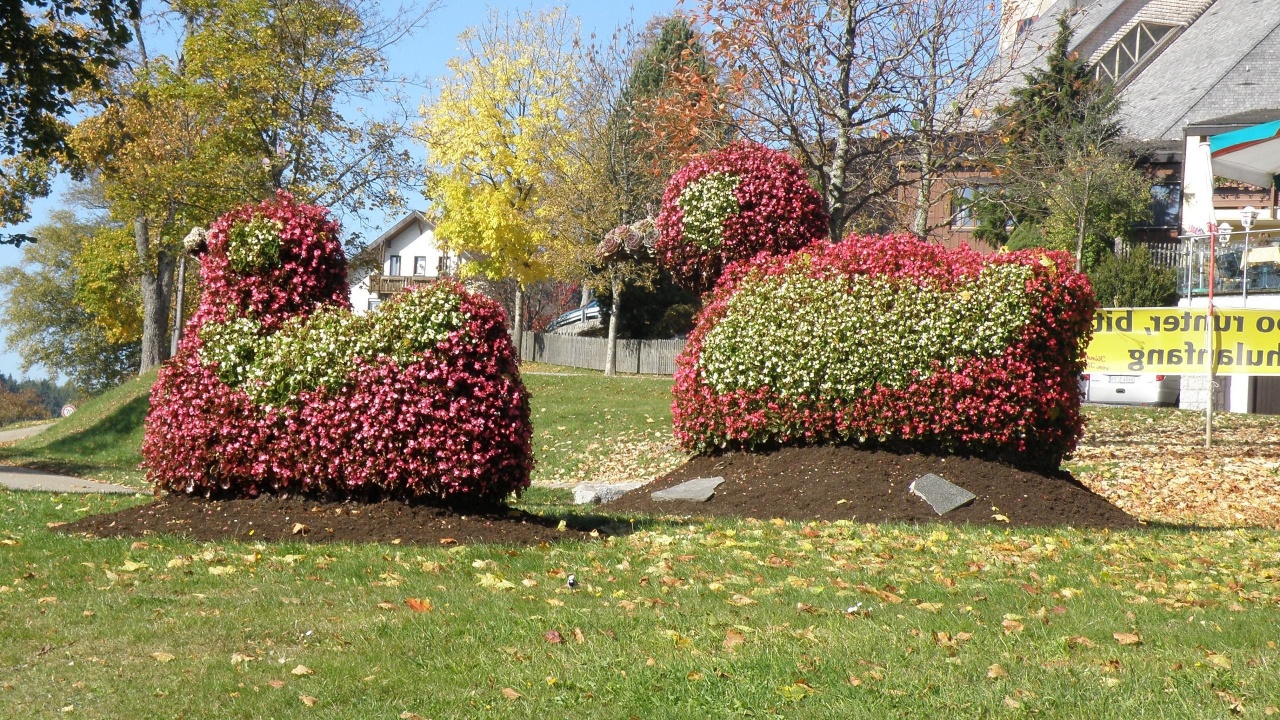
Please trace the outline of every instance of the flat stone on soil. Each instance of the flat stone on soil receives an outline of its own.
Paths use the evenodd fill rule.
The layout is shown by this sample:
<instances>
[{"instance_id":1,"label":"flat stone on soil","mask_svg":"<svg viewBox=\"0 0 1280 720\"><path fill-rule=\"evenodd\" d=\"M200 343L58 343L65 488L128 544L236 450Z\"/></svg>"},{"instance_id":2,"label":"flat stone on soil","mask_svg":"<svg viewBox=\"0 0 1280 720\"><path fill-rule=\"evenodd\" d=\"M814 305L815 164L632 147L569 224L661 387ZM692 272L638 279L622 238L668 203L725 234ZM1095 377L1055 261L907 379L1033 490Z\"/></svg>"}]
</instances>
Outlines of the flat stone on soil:
<instances>
[{"instance_id":1,"label":"flat stone on soil","mask_svg":"<svg viewBox=\"0 0 1280 720\"><path fill-rule=\"evenodd\" d=\"M909 489L914 494L925 499L939 516L968 504L977 498L974 494L963 488L951 483L934 473L927 473L914 480Z\"/></svg>"},{"instance_id":2,"label":"flat stone on soil","mask_svg":"<svg viewBox=\"0 0 1280 720\"><path fill-rule=\"evenodd\" d=\"M713 496L717 487L724 482L724 477L712 477L710 478L696 478L672 487L651 493L651 499L658 501L706 502Z\"/></svg>"},{"instance_id":3,"label":"flat stone on soil","mask_svg":"<svg viewBox=\"0 0 1280 720\"><path fill-rule=\"evenodd\" d=\"M626 493L636 489L646 484L642 482L631 482L629 483L615 483L601 484L583 483L573 487L574 504L604 504L614 501Z\"/></svg>"}]
</instances>

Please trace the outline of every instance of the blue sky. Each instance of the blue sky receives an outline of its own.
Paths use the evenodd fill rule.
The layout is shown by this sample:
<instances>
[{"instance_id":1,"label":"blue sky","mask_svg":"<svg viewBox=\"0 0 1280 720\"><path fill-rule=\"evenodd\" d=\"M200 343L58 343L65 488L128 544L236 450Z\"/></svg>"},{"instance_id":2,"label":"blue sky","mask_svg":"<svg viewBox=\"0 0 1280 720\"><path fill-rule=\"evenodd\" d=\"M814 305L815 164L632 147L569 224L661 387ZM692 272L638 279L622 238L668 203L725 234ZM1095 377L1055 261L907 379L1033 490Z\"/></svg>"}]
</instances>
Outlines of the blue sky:
<instances>
[{"instance_id":1,"label":"blue sky","mask_svg":"<svg viewBox=\"0 0 1280 720\"><path fill-rule=\"evenodd\" d=\"M633 21L637 29L642 29L647 21L656 14L666 14L676 10L677 0L635 0L631 2L611 2L607 0L569 0L556 3L502 2L480 3L463 0L443 0L439 8L429 16L427 28L404 40L390 51L391 75L414 75L425 78L437 78L444 74L446 60L458 53L457 37L465 28L483 23L490 9L523 11L533 7L559 5L567 8L570 15L580 19L584 35L609 36L618 25ZM68 185L61 181L53 195L34 204L32 221L23 225L5 228L5 232L27 232L47 219L51 212L62 206L60 194ZM0 372L19 377L20 360L14 353L0 353ZM0 266L12 266L20 261L21 251L10 246L0 246ZM370 218L371 225L361 229L365 237L376 237L381 230L376 216ZM27 373L27 377L42 378L48 375L38 366ZM394 222L395 218L383 218L382 227ZM412 197L420 207L423 203L422 197ZM394 6L388 1L388 12Z\"/></svg>"}]
</instances>

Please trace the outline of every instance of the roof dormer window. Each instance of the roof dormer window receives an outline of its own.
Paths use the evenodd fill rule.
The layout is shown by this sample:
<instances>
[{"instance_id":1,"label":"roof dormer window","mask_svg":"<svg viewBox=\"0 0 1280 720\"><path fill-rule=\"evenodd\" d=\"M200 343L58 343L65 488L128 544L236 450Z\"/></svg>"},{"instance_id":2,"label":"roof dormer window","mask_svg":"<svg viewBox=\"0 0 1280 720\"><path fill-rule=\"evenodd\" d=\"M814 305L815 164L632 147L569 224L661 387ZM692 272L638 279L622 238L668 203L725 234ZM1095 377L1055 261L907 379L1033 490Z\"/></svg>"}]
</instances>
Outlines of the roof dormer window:
<instances>
[{"instance_id":1,"label":"roof dormer window","mask_svg":"<svg viewBox=\"0 0 1280 720\"><path fill-rule=\"evenodd\" d=\"M1153 53L1177 26L1157 23L1140 22L1135 25L1109 50L1098 60L1094 67L1095 75L1098 79L1118 83L1125 78L1127 73Z\"/></svg>"}]
</instances>

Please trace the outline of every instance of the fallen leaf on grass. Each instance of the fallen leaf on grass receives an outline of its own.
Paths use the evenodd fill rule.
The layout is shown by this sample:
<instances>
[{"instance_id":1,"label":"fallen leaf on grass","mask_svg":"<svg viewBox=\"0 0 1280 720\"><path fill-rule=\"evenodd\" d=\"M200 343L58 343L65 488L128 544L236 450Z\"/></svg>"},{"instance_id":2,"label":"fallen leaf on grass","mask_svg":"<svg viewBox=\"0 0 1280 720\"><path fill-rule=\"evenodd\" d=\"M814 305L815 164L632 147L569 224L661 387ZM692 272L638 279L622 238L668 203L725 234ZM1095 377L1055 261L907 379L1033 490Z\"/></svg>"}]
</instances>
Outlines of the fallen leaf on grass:
<instances>
[{"instance_id":1,"label":"fallen leaf on grass","mask_svg":"<svg viewBox=\"0 0 1280 720\"><path fill-rule=\"evenodd\" d=\"M1005 618L1001 623L1004 630L1005 634L1014 634L1022 632L1024 628L1024 624L1015 619L1009 618Z\"/></svg>"},{"instance_id":2,"label":"fallen leaf on grass","mask_svg":"<svg viewBox=\"0 0 1280 720\"><path fill-rule=\"evenodd\" d=\"M989 679L996 679L1008 677L1008 673L1000 664L996 663L989 666L986 675Z\"/></svg>"},{"instance_id":3,"label":"fallen leaf on grass","mask_svg":"<svg viewBox=\"0 0 1280 720\"><path fill-rule=\"evenodd\" d=\"M305 665L299 664L294 669L290 671L292 675L299 676L303 676L310 675L314 674L314 671L306 667Z\"/></svg>"},{"instance_id":4,"label":"fallen leaf on grass","mask_svg":"<svg viewBox=\"0 0 1280 720\"><path fill-rule=\"evenodd\" d=\"M521 698L522 696L520 693L513 689L508 687L509 688L503 688L502 691L503 696L509 700L513 701Z\"/></svg>"},{"instance_id":5,"label":"fallen leaf on grass","mask_svg":"<svg viewBox=\"0 0 1280 720\"><path fill-rule=\"evenodd\" d=\"M938 612L944 607L944 603L925 602L917 605L916 607L927 612Z\"/></svg>"},{"instance_id":6,"label":"fallen leaf on grass","mask_svg":"<svg viewBox=\"0 0 1280 720\"><path fill-rule=\"evenodd\" d=\"M1068 648L1084 647L1085 648L1092 648L1097 646L1089 638L1082 636L1069 636L1065 641Z\"/></svg>"},{"instance_id":7,"label":"fallen leaf on grass","mask_svg":"<svg viewBox=\"0 0 1280 720\"><path fill-rule=\"evenodd\" d=\"M163 663L167 663L175 659L175 656L171 654L163 652L153 652L150 656L159 662Z\"/></svg>"},{"instance_id":8,"label":"fallen leaf on grass","mask_svg":"<svg viewBox=\"0 0 1280 720\"><path fill-rule=\"evenodd\" d=\"M549 643L556 644L562 643L563 639L560 633L556 630L550 630L545 632L543 636Z\"/></svg>"},{"instance_id":9,"label":"fallen leaf on grass","mask_svg":"<svg viewBox=\"0 0 1280 720\"><path fill-rule=\"evenodd\" d=\"M291 533L295 535L301 534L305 535L310 529L308 525L299 522L292 525Z\"/></svg>"},{"instance_id":10,"label":"fallen leaf on grass","mask_svg":"<svg viewBox=\"0 0 1280 720\"><path fill-rule=\"evenodd\" d=\"M585 636L583 632L579 627L575 627L572 632L574 638L577 643L581 644L585 642Z\"/></svg>"},{"instance_id":11,"label":"fallen leaf on grass","mask_svg":"<svg viewBox=\"0 0 1280 720\"><path fill-rule=\"evenodd\" d=\"M733 651L736 646L745 642L745 634L736 628L728 628L726 632L722 645L726 651Z\"/></svg>"},{"instance_id":12,"label":"fallen leaf on grass","mask_svg":"<svg viewBox=\"0 0 1280 720\"><path fill-rule=\"evenodd\" d=\"M727 602L734 605L741 606L745 606L754 604L757 602L751 598L736 592Z\"/></svg>"},{"instance_id":13,"label":"fallen leaf on grass","mask_svg":"<svg viewBox=\"0 0 1280 720\"><path fill-rule=\"evenodd\" d=\"M430 599L408 598L406 600L406 604L413 612L426 613L433 610L433 606Z\"/></svg>"},{"instance_id":14,"label":"fallen leaf on grass","mask_svg":"<svg viewBox=\"0 0 1280 720\"><path fill-rule=\"evenodd\" d=\"M1138 633L1126 633L1119 632L1113 633L1113 637L1120 645L1138 645L1143 641Z\"/></svg>"},{"instance_id":15,"label":"fallen leaf on grass","mask_svg":"<svg viewBox=\"0 0 1280 720\"><path fill-rule=\"evenodd\" d=\"M1212 652L1206 653L1206 658L1209 664L1220 669L1232 669L1232 663L1230 659L1225 656Z\"/></svg>"},{"instance_id":16,"label":"fallen leaf on grass","mask_svg":"<svg viewBox=\"0 0 1280 720\"><path fill-rule=\"evenodd\" d=\"M886 590L881 590L870 586L864 583L860 583L855 586L861 592L873 595L882 601L887 603L898 604L904 601L902 597Z\"/></svg>"},{"instance_id":17,"label":"fallen leaf on grass","mask_svg":"<svg viewBox=\"0 0 1280 720\"><path fill-rule=\"evenodd\" d=\"M1237 715L1244 715L1245 709L1242 701L1228 692L1219 690L1215 691L1217 696L1227 704L1231 713Z\"/></svg>"},{"instance_id":18,"label":"fallen leaf on grass","mask_svg":"<svg viewBox=\"0 0 1280 720\"><path fill-rule=\"evenodd\" d=\"M398 606L394 604L389 602L384 601L377 603L377 607L384 610L395 610Z\"/></svg>"},{"instance_id":19,"label":"fallen leaf on grass","mask_svg":"<svg viewBox=\"0 0 1280 720\"><path fill-rule=\"evenodd\" d=\"M1007 707L1013 709L1018 709L1023 705L1018 701L1009 696L1005 696L1003 700L1003 704Z\"/></svg>"},{"instance_id":20,"label":"fallen leaf on grass","mask_svg":"<svg viewBox=\"0 0 1280 720\"><path fill-rule=\"evenodd\" d=\"M300 695L299 698L304 705L308 707L314 707L318 703L318 699L312 696L306 695Z\"/></svg>"},{"instance_id":21,"label":"fallen leaf on grass","mask_svg":"<svg viewBox=\"0 0 1280 720\"><path fill-rule=\"evenodd\" d=\"M399 716L400 720L427 720L424 717L412 712L408 711L403 711Z\"/></svg>"},{"instance_id":22,"label":"fallen leaf on grass","mask_svg":"<svg viewBox=\"0 0 1280 720\"><path fill-rule=\"evenodd\" d=\"M265 683L269 686L275 689L279 689L285 686L287 684L283 681L279 680L272 680Z\"/></svg>"}]
</instances>

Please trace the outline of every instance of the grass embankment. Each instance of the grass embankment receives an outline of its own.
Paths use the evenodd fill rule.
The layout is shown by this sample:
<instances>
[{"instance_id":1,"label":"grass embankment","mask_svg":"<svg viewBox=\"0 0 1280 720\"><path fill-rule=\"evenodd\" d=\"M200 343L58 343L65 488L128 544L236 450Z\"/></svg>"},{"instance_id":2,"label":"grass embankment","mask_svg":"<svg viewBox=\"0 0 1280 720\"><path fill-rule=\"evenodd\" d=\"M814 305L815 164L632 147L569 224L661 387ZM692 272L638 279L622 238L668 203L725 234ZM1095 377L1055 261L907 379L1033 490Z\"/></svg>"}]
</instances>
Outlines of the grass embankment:
<instances>
[{"instance_id":1,"label":"grass embankment","mask_svg":"<svg viewBox=\"0 0 1280 720\"><path fill-rule=\"evenodd\" d=\"M777 714L788 717L1022 716L1126 718L1262 717L1280 706L1276 614L1280 606L1280 534L1262 529L1207 531L1159 528L1125 533L754 521L637 523L644 531L591 544L525 548L208 544L161 536L139 541L67 538L47 526L141 501L131 498L0 492L0 717L370 718L497 717L685 718ZM541 478L576 477L593 457L611 458L626 437L659 438L669 432L668 386L660 380L530 375ZM93 406L12 452L107 470L135 462L141 392L123 390L94 417ZM1181 414L1110 411L1097 414L1090 447L1127 448L1181 427ZM567 513L559 494L535 490L524 502ZM1115 473L1129 455L1087 457L1097 472ZM577 574L579 590L564 587L566 573ZM1257 420L1246 429L1262 433L1268 421Z\"/></svg>"},{"instance_id":2,"label":"grass embankment","mask_svg":"<svg viewBox=\"0 0 1280 720\"><path fill-rule=\"evenodd\" d=\"M21 465L84 477L140 487L144 485L142 471L138 468L144 419L149 406L148 395L157 373L152 370L82 404L71 417L59 420L53 426L37 435L0 449L0 463Z\"/></svg>"}]
</instances>

